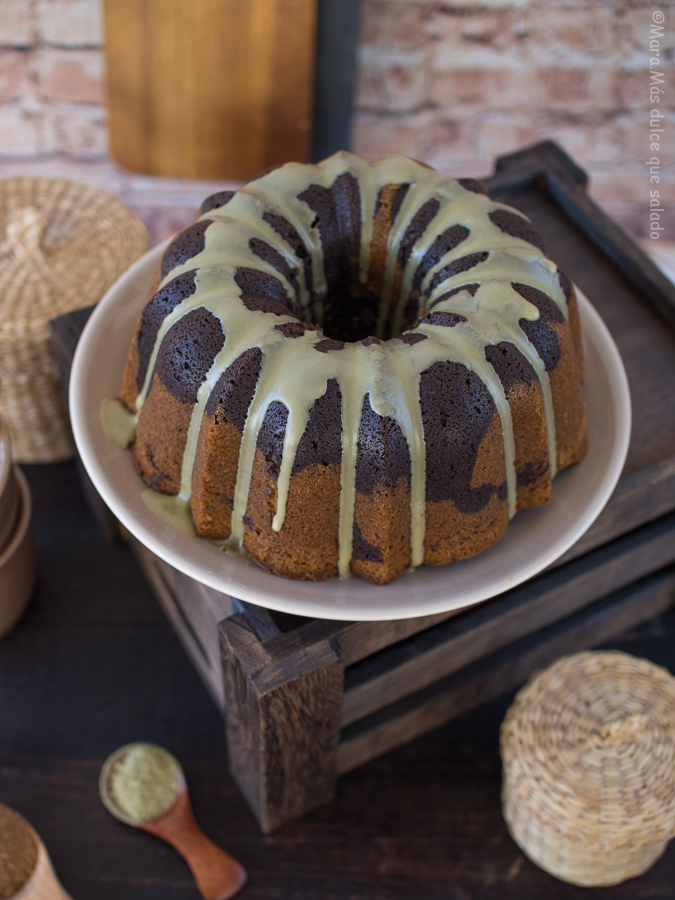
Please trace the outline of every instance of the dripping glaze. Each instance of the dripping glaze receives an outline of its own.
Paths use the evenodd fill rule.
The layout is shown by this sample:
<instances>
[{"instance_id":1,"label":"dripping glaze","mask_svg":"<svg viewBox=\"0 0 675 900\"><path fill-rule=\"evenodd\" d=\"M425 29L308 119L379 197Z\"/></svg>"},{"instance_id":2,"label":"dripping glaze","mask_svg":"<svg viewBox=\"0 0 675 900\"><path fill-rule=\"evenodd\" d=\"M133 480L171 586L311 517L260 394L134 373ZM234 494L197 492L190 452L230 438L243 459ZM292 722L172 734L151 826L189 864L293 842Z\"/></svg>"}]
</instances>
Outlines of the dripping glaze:
<instances>
[{"instance_id":1,"label":"dripping glaze","mask_svg":"<svg viewBox=\"0 0 675 900\"><path fill-rule=\"evenodd\" d=\"M369 396L373 411L396 422L406 440L410 456L411 566L423 563L425 538L425 450L419 394L420 376L435 363L449 360L462 364L478 376L491 394L501 423L509 517L516 512L515 450L511 412L501 382L485 355L486 348L503 340L512 343L532 366L542 387L551 477L556 473L556 439L550 383L545 365L518 322L539 320L539 311L511 286L518 282L544 292L568 319L568 305L554 264L528 241L505 233L488 217L495 210L518 212L406 158L396 155L370 163L343 151L315 166L289 163L239 189L227 204L200 217L212 221L204 233L204 250L166 274L158 289L185 272L196 270L196 290L167 315L159 328L134 413L109 405L103 415L110 438L126 445L133 439L133 426L147 396L162 340L172 326L191 311L204 307L220 321L226 340L200 386L191 417L182 466L179 495L148 498L155 512L190 533L189 502L199 433L208 400L221 375L249 348L261 349L262 366L244 426L239 454L230 537L222 544L240 552L257 438L268 408L276 400L288 409L272 530L282 530L295 456L314 402L325 393L329 379L336 379L342 396L342 452L340 472L338 571L341 578L350 577L354 520L357 448L364 397ZM252 237L267 243L286 261L299 280L299 302L308 321L323 325L327 290L323 248L314 210L297 196L311 184L329 188L346 172L358 181L361 206L359 282L368 284L374 223L380 190L387 185L409 185L388 234L376 334L381 339L388 318L394 335L404 328L405 299L411 294L416 270L436 239L455 224L468 230L468 235L431 265L421 282L418 313L429 309L465 317L452 328L421 322L405 330L426 337L412 346L398 339L348 343L338 352L316 352L313 346L326 337L321 329L290 340L269 324L269 313L248 310L235 279L239 266L266 273L282 282L290 298L297 294L285 275L250 249ZM395 252L414 215L431 199L439 201L437 211L416 240L397 282ZM289 243L262 216L270 210L292 222L309 255L312 284ZM483 251L489 246L488 257L471 267L470 281L480 285L473 296L466 290L438 299L468 281L466 271L435 280L450 262ZM275 323L296 322L296 316L274 316Z\"/></svg>"}]
</instances>

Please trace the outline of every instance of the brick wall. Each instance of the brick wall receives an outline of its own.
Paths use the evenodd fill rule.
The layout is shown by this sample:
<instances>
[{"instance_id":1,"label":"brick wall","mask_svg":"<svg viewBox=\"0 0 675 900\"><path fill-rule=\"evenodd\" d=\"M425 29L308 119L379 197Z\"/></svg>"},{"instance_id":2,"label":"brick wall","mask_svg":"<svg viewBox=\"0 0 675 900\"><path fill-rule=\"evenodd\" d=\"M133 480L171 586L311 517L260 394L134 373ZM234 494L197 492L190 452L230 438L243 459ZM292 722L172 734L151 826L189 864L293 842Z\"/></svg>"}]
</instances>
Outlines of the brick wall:
<instances>
[{"instance_id":1,"label":"brick wall","mask_svg":"<svg viewBox=\"0 0 675 900\"><path fill-rule=\"evenodd\" d=\"M363 0L354 124L353 150L370 158L396 151L419 158L452 175L480 175L491 171L493 157L546 137L555 138L591 173L591 194L634 235L646 233L648 184L645 160L650 158L648 119L651 14L657 8L666 16L659 71L666 72L662 105L667 138L658 154L662 163L662 197L675 199L673 120L675 116L675 71L673 67L675 0L646 3L638 0ZM108 157L102 82L103 64L100 0L0 0L0 176L26 171L45 171L88 178L120 194L143 214L156 239L188 221L196 204L212 185L131 175L118 168ZM668 236L675 239L675 203L666 216Z\"/></svg>"},{"instance_id":2,"label":"brick wall","mask_svg":"<svg viewBox=\"0 0 675 900\"><path fill-rule=\"evenodd\" d=\"M670 138L660 147L664 194L675 200L675 70L673 66L675 11L674 2L646 3L633 0L494 0L447 2L428 0L364 0L354 130L354 150L368 157L390 152L393 146L450 174L480 174L491 170L494 157L547 137L557 140L591 175L591 193L634 234L646 233L649 187L645 162L653 155L649 146L649 43L652 10L664 11L666 39L660 41L663 60L665 129ZM675 238L675 209L670 211L669 234Z\"/></svg>"},{"instance_id":3,"label":"brick wall","mask_svg":"<svg viewBox=\"0 0 675 900\"><path fill-rule=\"evenodd\" d=\"M22 174L44 174L90 181L120 196L137 211L149 229L151 241L155 243L189 224L194 218L195 209L207 194L221 187L223 183L153 178L127 172L116 165L109 156L104 99L104 74L102 0L0 0L0 177Z\"/></svg>"},{"instance_id":4,"label":"brick wall","mask_svg":"<svg viewBox=\"0 0 675 900\"><path fill-rule=\"evenodd\" d=\"M105 157L107 146L103 92L103 70L101 8L96 0L1 0L0 8L0 154L5 158L31 158L59 153L76 160L100 160Z\"/></svg>"}]
</instances>

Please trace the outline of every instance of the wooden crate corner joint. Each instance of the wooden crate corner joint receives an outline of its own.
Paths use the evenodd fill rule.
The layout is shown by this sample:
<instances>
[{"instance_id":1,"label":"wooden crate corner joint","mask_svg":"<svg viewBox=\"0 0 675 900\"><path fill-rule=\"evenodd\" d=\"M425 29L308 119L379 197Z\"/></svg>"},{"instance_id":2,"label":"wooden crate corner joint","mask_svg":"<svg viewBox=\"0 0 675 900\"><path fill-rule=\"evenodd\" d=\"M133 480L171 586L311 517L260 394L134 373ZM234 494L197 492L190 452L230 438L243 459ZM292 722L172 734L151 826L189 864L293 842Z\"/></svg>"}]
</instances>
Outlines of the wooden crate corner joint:
<instances>
[{"instance_id":1,"label":"wooden crate corner joint","mask_svg":"<svg viewBox=\"0 0 675 900\"><path fill-rule=\"evenodd\" d=\"M341 654L334 642L326 640L313 644L301 653L276 657L268 652L246 616L240 613L219 623L226 705L225 725L230 770L252 809L263 831L269 833L284 822L299 817L334 798L337 784L337 750L340 731L344 670Z\"/></svg>"}]
</instances>

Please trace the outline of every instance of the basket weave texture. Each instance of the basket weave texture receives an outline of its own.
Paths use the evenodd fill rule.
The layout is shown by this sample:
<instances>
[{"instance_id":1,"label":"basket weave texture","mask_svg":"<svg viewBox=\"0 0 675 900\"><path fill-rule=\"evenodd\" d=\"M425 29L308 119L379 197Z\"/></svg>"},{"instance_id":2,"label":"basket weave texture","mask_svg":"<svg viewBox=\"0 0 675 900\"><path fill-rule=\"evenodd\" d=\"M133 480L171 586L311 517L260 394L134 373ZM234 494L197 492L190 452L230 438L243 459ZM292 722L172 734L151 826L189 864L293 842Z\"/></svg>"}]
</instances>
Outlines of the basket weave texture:
<instances>
[{"instance_id":1,"label":"basket weave texture","mask_svg":"<svg viewBox=\"0 0 675 900\"><path fill-rule=\"evenodd\" d=\"M120 200L93 186L64 179L33 176L0 179L0 410L9 424L15 460L22 462L46 462L70 458L74 450L49 340L48 319L98 301L116 278L147 250L147 234L140 220Z\"/></svg>"},{"instance_id":2,"label":"basket weave texture","mask_svg":"<svg viewBox=\"0 0 675 900\"><path fill-rule=\"evenodd\" d=\"M675 830L675 679L663 668L618 651L586 652L564 657L536 676L518 693L501 726L501 749L504 772L502 798L503 812L511 835L526 855L540 867L564 881L583 886L613 885L643 873L661 856Z\"/></svg>"}]
</instances>

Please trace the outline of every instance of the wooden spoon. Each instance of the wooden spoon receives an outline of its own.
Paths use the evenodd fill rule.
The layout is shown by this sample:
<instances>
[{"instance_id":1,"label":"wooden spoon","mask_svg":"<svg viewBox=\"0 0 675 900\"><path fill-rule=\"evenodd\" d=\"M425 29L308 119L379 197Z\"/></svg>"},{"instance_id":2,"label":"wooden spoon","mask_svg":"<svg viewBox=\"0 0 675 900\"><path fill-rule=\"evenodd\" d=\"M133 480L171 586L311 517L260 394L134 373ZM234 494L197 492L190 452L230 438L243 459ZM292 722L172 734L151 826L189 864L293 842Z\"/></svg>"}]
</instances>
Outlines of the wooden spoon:
<instances>
[{"instance_id":1,"label":"wooden spoon","mask_svg":"<svg viewBox=\"0 0 675 900\"><path fill-rule=\"evenodd\" d=\"M182 769L178 761L164 749L148 743L133 743L117 749L104 763L99 780L99 790L102 801L112 815L129 825L140 828L164 839L182 854L192 872L198 887L205 900L228 900L242 888L247 879L247 873L237 861L206 837L194 818ZM115 778L131 752L140 751L159 754L172 763L171 771L163 770L164 784L152 784L148 781L149 775L137 783L139 794L150 795L154 788L167 788L169 798L163 809L146 818L139 816L137 807L132 810L124 805L115 787Z\"/></svg>"}]
</instances>

